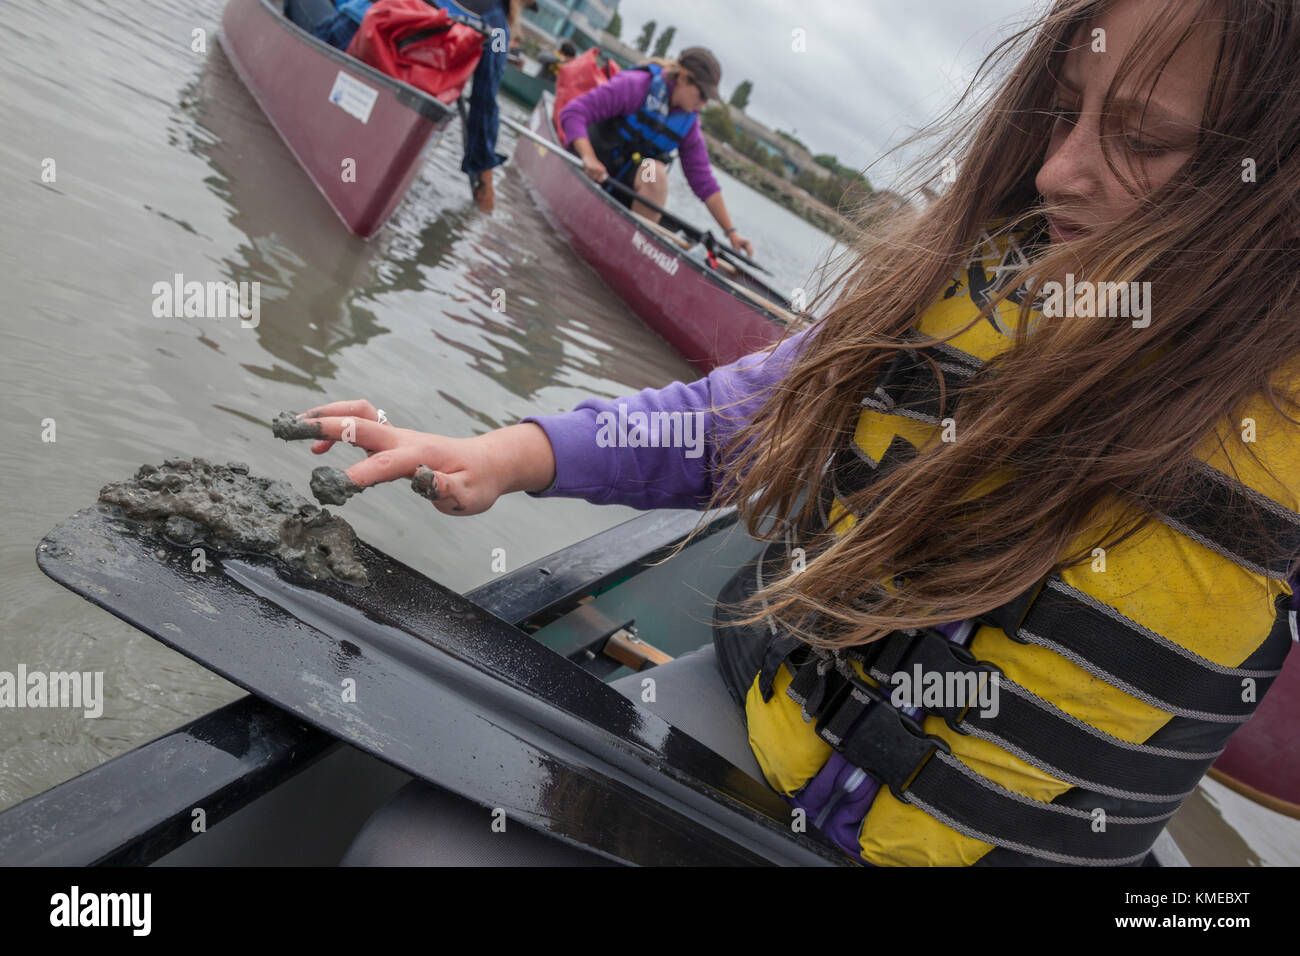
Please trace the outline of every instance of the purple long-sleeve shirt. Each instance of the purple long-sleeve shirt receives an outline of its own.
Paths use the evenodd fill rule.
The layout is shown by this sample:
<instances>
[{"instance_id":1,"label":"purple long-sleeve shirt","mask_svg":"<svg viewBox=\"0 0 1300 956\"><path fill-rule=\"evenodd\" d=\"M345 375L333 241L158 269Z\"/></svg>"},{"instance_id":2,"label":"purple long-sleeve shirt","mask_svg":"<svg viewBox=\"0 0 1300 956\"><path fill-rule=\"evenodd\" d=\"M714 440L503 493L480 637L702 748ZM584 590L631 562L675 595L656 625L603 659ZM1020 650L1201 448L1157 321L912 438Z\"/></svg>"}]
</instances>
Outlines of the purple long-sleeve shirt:
<instances>
[{"instance_id":1,"label":"purple long-sleeve shirt","mask_svg":"<svg viewBox=\"0 0 1300 956\"><path fill-rule=\"evenodd\" d=\"M635 395L611 400L587 398L569 413L526 417L522 421L536 423L545 431L554 452L557 476L551 487L541 492L529 492L535 497L579 497L596 504L622 504L641 509L707 507L720 466L719 453L761 406L768 390L786 376L807 334L806 330L786 339L771 353L755 353L718 368L692 383L675 382L662 389L645 389ZM675 412L677 428L662 427ZM639 416L645 416L645 427L639 427ZM648 440L652 447L634 447ZM694 419L688 426L685 415Z\"/></svg>"},{"instance_id":2,"label":"purple long-sleeve shirt","mask_svg":"<svg viewBox=\"0 0 1300 956\"><path fill-rule=\"evenodd\" d=\"M573 99L560 111L560 123L568 144L579 138L589 138L588 125L608 119L633 114L645 102L652 78L648 70L623 70L607 83L600 85ZM678 149L683 172L694 193L702 202L721 190L712 173L707 149L697 117ZM669 83L670 95L675 84Z\"/></svg>"}]
</instances>

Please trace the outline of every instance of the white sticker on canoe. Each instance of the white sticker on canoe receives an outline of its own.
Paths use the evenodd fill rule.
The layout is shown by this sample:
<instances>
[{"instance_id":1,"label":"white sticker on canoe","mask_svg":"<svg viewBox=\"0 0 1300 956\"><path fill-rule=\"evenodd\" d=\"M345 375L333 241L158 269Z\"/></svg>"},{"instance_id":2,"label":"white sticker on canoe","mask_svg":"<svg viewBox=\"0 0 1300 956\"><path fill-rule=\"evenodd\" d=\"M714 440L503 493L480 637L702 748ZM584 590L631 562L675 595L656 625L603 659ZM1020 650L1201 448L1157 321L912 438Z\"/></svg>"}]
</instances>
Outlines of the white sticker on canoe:
<instances>
[{"instance_id":1,"label":"white sticker on canoe","mask_svg":"<svg viewBox=\"0 0 1300 956\"><path fill-rule=\"evenodd\" d=\"M370 87L340 70L328 99L363 123L367 123L378 96L378 91Z\"/></svg>"},{"instance_id":2,"label":"white sticker on canoe","mask_svg":"<svg viewBox=\"0 0 1300 956\"><path fill-rule=\"evenodd\" d=\"M632 235L632 244L638 251L649 258L661 269L669 275L675 275L680 265L680 259L660 249L657 244L644 238L639 229Z\"/></svg>"}]
</instances>

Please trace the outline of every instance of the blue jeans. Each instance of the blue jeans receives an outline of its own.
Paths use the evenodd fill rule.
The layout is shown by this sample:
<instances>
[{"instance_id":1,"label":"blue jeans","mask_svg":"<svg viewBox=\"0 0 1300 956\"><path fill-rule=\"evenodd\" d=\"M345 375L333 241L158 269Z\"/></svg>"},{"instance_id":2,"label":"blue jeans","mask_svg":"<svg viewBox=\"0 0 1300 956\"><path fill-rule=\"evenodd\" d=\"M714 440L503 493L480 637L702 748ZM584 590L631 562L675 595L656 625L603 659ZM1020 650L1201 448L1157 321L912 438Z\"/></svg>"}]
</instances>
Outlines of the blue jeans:
<instances>
[{"instance_id":1,"label":"blue jeans","mask_svg":"<svg viewBox=\"0 0 1300 956\"><path fill-rule=\"evenodd\" d=\"M501 40L495 40L490 36L485 39L483 53L474 74L465 133L464 155L461 170L472 176L504 163L507 157L495 151L499 128L498 93L506 62L509 43L509 28L505 12L500 4L495 4L480 18L489 32L498 29L504 32ZM494 45L503 48L494 51Z\"/></svg>"}]
</instances>

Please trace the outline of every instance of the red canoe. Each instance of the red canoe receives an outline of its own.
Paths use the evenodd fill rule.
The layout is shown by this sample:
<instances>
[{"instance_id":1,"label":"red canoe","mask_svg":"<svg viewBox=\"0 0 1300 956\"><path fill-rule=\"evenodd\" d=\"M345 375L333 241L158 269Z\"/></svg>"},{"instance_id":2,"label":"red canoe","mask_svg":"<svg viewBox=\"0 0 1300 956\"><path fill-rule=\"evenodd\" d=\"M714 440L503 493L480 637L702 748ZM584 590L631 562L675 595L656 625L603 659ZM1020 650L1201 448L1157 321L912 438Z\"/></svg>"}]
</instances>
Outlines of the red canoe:
<instances>
[{"instance_id":1,"label":"red canoe","mask_svg":"<svg viewBox=\"0 0 1300 956\"><path fill-rule=\"evenodd\" d=\"M1278 812L1300 819L1300 749L1297 745L1297 729L1300 725L1300 652L1293 648L1279 676L1249 722L1233 735L1228 746L1210 771L1210 776L1248 797Z\"/></svg>"},{"instance_id":2,"label":"red canoe","mask_svg":"<svg viewBox=\"0 0 1300 956\"><path fill-rule=\"evenodd\" d=\"M725 275L706 264L701 247L683 248L683 241L632 213L584 175L581 169L544 147L520 137L513 159L531 182L545 216L574 249L653 331L702 373L775 343L795 317L769 298L772 292L742 272ZM552 143L557 141L550 118L553 96L547 92L532 113L529 128Z\"/></svg>"},{"instance_id":3,"label":"red canoe","mask_svg":"<svg viewBox=\"0 0 1300 956\"><path fill-rule=\"evenodd\" d=\"M223 15L221 41L238 75L318 189L351 232L366 239L380 228L401 201L428 153L454 115L453 109L417 89L381 73L308 34L286 18L272 0L229 0Z\"/></svg>"}]
</instances>

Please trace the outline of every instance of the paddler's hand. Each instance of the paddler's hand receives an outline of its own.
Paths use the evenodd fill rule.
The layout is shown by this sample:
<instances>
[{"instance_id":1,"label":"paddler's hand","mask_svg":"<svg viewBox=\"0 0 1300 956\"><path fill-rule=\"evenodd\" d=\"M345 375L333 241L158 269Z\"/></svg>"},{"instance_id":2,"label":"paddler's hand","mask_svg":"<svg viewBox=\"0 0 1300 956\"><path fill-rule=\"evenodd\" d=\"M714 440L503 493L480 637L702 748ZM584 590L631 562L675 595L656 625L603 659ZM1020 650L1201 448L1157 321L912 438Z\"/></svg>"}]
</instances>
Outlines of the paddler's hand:
<instances>
[{"instance_id":1,"label":"paddler's hand","mask_svg":"<svg viewBox=\"0 0 1300 956\"><path fill-rule=\"evenodd\" d=\"M740 235L735 229L729 231L728 238L734 250L752 258L753 256L753 247L749 240Z\"/></svg>"},{"instance_id":2,"label":"paddler's hand","mask_svg":"<svg viewBox=\"0 0 1300 956\"><path fill-rule=\"evenodd\" d=\"M606 168L598 159L592 157L590 158L583 158L583 166L586 173L594 182L599 183L603 182L608 176L608 172Z\"/></svg>"},{"instance_id":3,"label":"paddler's hand","mask_svg":"<svg viewBox=\"0 0 1300 956\"><path fill-rule=\"evenodd\" d=\"M532 422L514 425L471 438L454 438L397 427L379 421L377 409L365 399L330 403L303 413L303 418L317 423L320 438L312 445L313 454L324 454L335 442L345 440L367 451L370 456L346 469L347 478L362 488L401 478L414 478L420 470L420 492L443 514L465 516L485 512L503 494L521 490L540 491L550 486L555 474L554 456L544 431Z\"/></svg>"}]
</instances>

